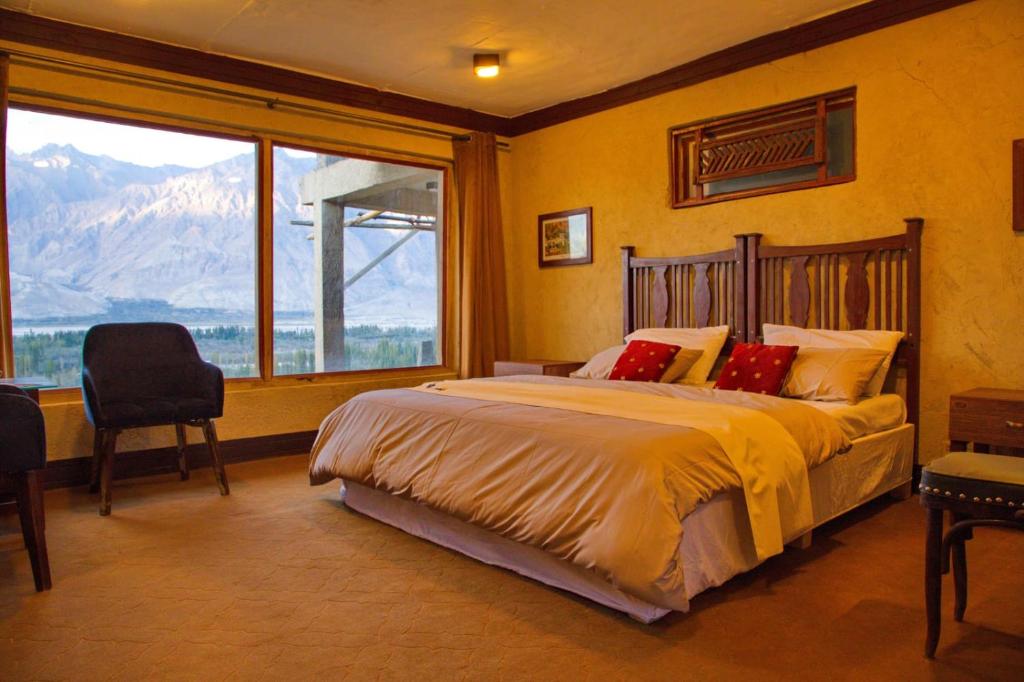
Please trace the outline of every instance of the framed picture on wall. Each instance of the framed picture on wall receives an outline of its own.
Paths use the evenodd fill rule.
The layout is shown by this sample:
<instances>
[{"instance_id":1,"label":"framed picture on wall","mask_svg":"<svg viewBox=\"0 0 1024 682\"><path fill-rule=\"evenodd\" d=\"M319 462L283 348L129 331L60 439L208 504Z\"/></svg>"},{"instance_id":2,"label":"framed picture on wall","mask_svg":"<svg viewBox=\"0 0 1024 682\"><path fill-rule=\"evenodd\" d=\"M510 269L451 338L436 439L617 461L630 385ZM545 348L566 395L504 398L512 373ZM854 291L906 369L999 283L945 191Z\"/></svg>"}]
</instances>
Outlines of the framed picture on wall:
<instances>
[{"instance_id":1,"label":"framed picture on wall","mask_svg":"<svg viewBox=\"0 0 1024 682\"><path fill-rule=\"evenodd\" d=\"M539 267L546 267L585 264L592 263L592 207L587 207L540 215L538 219L538 251Z\"/></svg>"}]
</instances>

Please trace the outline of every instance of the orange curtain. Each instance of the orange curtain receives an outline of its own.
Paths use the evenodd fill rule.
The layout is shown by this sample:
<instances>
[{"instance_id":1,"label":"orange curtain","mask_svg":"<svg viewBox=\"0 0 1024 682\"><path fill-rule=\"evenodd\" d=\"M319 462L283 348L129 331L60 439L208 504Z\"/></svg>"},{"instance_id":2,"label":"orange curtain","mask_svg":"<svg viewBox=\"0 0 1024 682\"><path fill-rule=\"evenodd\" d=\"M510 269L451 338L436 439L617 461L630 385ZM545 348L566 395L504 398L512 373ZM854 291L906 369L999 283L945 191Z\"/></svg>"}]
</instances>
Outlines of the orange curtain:
<instances>
[{"instance_id":1,"label":"orange curtain","mask_svg":"<svg viewBox=\"0 0 1024 682\"><path fill-rule=\"evenodd\" d=\"M509 336L504 254L495 135L488 133L472 133L467 137L453 140L454 170L460 222L459 243L460 276L459 373L464 378L493 375L493 361L508 359Z\"/></svg>"},{"instance_id":2,"label":"orange curtain","mask_svg":"<svg viewBox=\"0 0 1024 682\"><path fill-rule=\"evenodd\" d=\"M10 304L9 254L7 237L6 168L6 137L8 110L9 54L0 53L0 377L14 377L13 349L10 345L12 341L12 322Z\"/></svg>"}]
</instances>

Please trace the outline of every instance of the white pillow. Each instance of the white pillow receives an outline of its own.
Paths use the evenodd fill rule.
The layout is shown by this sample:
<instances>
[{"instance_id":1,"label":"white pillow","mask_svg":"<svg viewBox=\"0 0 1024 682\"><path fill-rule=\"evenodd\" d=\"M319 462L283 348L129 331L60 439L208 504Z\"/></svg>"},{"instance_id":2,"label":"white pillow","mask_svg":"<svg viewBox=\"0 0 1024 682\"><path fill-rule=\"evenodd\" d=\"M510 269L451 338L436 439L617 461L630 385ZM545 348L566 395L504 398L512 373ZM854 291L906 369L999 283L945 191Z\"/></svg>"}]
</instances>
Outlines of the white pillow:
<instances>
[{"instance_id":1,"label":"white pillow","mask_svg":"<svg viewBox=\"0 0 1024 682\"><path fill-rule=\"evenodd\" d=\"M856 402L887 356L886 350L867 348L816 348L807 346L799 348L782 391L782 395L808 400Z\"/></svg>"},{"instance_id":2,"label":"white pillow","mask_svg":"<svg viewBox=\"0 0 1024 682\"><path fill-rule=\"evenodd\" d=\"M626 346L624 345L618 345L606 349L597 353L583 366L579 369L569 374L570 378L595 379L608 379L609 376L616 362Z\"/></svg>"},{"instance_id":3,"label":"white pillow","mask_svg":"<svg viewBox=\"0 0 1024 682\"><path fill-rule=\"evenodd\" d=\"M608 379L615 365L627 346L625 344L608 348L594 355L584 366L569 374L570 378L595 379ZM665 371L661 378L659 383L671 383L682 377L702 355L700 349L694 349L680 348L671 364Z\"/></svg>"},{"instance_id":4,"label":"white pillow","mask_svg":"<svg viewBox=\"0 0 1024 682\"><path fill-rule=\"evenodd\" d=\"M897 331L865 330L841 330L805 329L799 327L782 325L763 324L764 343L772 345L795 345L803 347L828 348L868 348L884 350L887 354L877 371L865 387L863 395L874 396L880 393L888 372L897 347L903 336L903 332Z\"/></svg>"},{"instance_id":5,"label":"white pillow","mask_svg":"<svg viewBox=\"0 0 1024 682\"><path fill-rule=\"evenodd\" d=\"M701 356L677 383L696 385L703 385L707 380L711 370L729 334L729 325L698 328L648 328L636 330L626 337L627 342L638 339L678 345L682 348L697 349L703 351Z\"/></svg>"}]
</instances>

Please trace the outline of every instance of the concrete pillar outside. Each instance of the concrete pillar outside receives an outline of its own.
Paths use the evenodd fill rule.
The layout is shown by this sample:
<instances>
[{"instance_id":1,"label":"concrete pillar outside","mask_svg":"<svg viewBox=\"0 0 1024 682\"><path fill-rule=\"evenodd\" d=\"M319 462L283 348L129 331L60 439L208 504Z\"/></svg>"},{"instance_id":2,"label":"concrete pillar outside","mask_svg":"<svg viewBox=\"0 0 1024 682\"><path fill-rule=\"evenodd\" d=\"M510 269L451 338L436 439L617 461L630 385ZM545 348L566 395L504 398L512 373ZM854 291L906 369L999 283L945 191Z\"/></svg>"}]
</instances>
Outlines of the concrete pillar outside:
<instances>
[{"instance_id":1,"label":"concrete pillar outside","mask_svg":"<svg viewBox=\"0 0 1024 682\"><path fill-rule=\"evenodd\" d=\"M318 257L314 262L316 287L320 294L320 300L314 309L315 321L315 366L317 372L344 370L345 353L344 348L345 333L344 322L344 203L331 199L323 199L314 202L314 242Z\"/></svg>"}]
</instances>

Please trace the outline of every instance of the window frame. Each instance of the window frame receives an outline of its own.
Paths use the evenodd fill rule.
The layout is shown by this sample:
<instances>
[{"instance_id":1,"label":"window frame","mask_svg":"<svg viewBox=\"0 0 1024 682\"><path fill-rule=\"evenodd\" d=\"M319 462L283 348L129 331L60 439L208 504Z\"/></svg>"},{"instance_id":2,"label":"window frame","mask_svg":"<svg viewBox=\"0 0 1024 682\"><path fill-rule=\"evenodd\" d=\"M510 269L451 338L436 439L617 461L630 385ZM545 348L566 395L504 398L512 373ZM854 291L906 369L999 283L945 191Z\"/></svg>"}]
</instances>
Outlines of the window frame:
<instances>
[{"instance_id":1,"label":"window frame","mask_svg":"<svg viewBox=\"0 0 1024 682\"><path fill-rule=\"evenodd\" d=\"M11 96L6 101L7 108L180 133L190 134L255 144L255 189L256 193L254 275L256 279L255 325L258 376L225 378L225 384L246 387L283 386L365 379L376 375L403 376L429 375L452 370L449 346L449 271L450 264L452 167L444 162L432 163L395 153L370 154L320 140L312 143L300 134L272 135L235 129L228 131L213 125L176 123L170 115L167 120L154 120L144 115L120 112L112 113L91 106L80 108L39 103ZM273 150L277 146L379 162L407 165L439 171L442 175L439 198L442 234L438 276L439 282L438 347L435 353L436 364L425 366L335 371L289 375L274 375L273 367ZM80 387L61 387L42 390L40 394L61 402L82 396ZM8 268L0 275L4 285L0 294L0 314L13 313ZM0 358L8 355L13 359L13 328L0 335ZM0 244L7 242L7 224L2 224L0 229L4 230Z\"/></svg>"},{"instance_id":2,"label":"window frame","mask_svg":"<svg viewBox=\"0 0 1024 682\"><path fill-rule=\"evenodd\" d=\"M685 208L769 194L842 184L856 180L856 86L734 114L709 118L674 126L668 130L668 140L671 204L672 209ZM849 108L852 112L851 131L851 164L849 174L828 177L827 173L828 157L826 145L817 144L813 155L805 164L795 160L751 172L740 170L707 180L691 183L698 189L695 196L688 196L694 164L699 162L691 157L690 149L702 136L705 129L741 128L745 125L760 128L770 125L772 120L815 107L815 141L826 141L825 118L828 112ZM703 195L705 183L812 165L818 165L818 176L812 179L787 182L742 190L728 191L708 196ZM741 137L756 137L756 133L741 133Z\"/></svg>"}]
</instances>

